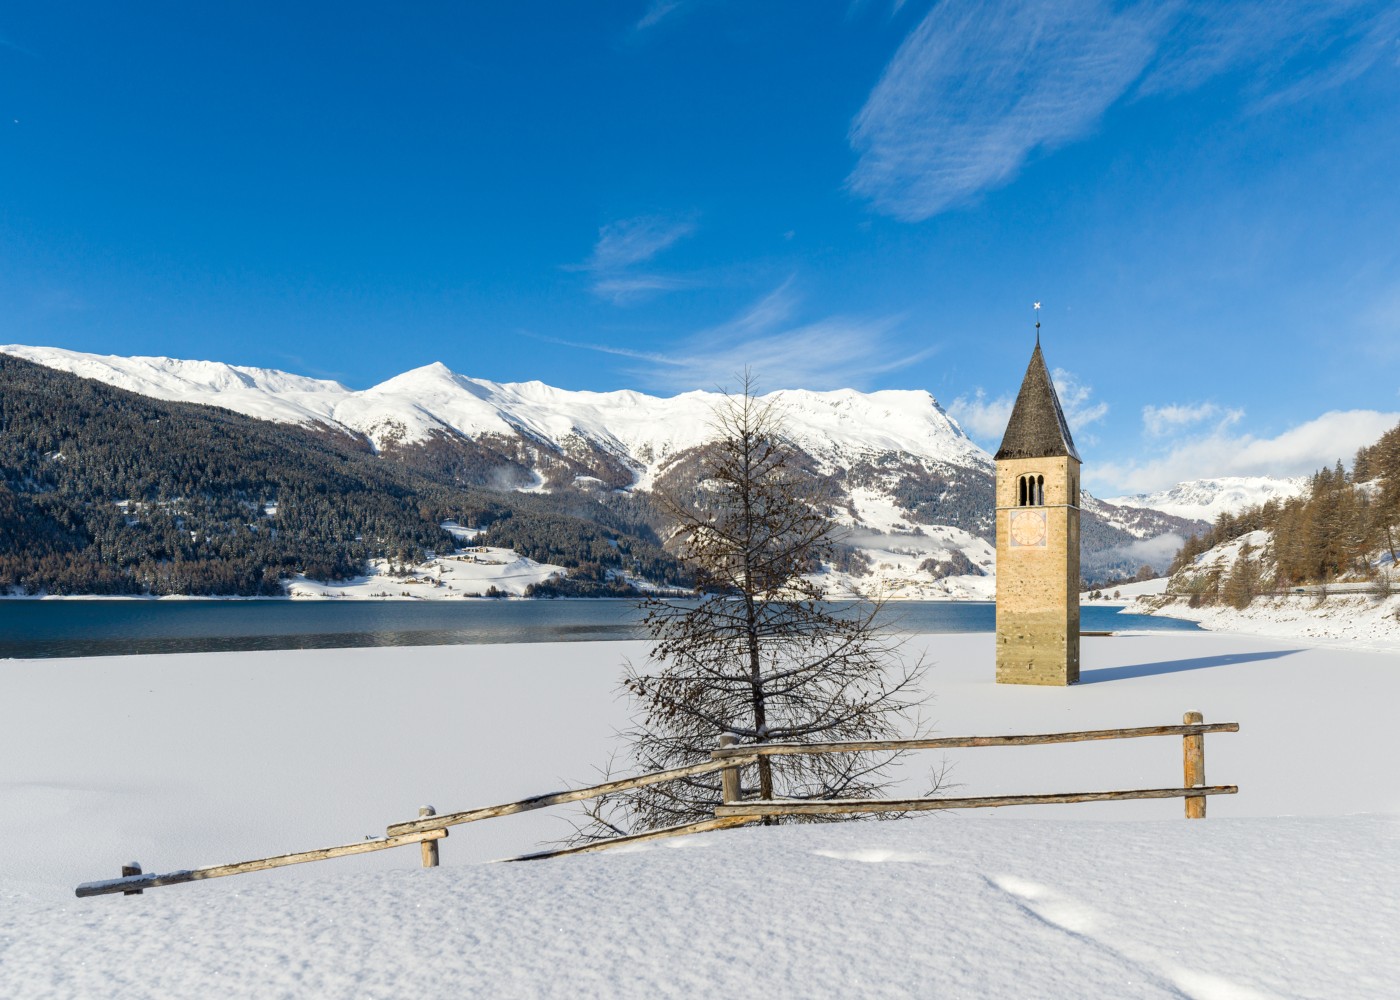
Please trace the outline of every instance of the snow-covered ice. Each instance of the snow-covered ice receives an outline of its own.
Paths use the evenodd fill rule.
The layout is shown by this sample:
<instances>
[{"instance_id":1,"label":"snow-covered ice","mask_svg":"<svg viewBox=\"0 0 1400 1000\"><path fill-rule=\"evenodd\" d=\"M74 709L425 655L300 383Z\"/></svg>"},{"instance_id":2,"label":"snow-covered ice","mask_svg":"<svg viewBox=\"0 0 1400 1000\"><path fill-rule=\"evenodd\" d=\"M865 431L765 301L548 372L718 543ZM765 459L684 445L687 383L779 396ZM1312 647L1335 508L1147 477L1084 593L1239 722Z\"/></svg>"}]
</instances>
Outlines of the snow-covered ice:
<instances>
[{"instance_id":1,"label":"snow-covered ice","mask_svg":"<svg viewBox=\"0 0 1400 1000\"><path fill-rule=\"evenodd\" d=\"M415 848L120 896L74 900L77 882L111 876L132 857L154 872L351 841L434 804L442 812L591 781L626 713L613 694L622 658L645 655L642 642L427 647L0 662L0 996L686 996L1251 997L1386 998L1400 990L1400 771L1394 767L1392 711L1400 695L1400 650L1367 652L1221 634L1175 633L1085 639L1083 684L1071 689L999 687L993 683L990 634L918 636L909 647L932 658L927 714L944 734L1048 731L1175 722L1186 709L1241 723L1241 733L1206 737L1207 780L1240 785L1240 795L1212 797L1206 822L1184 821L1180 800L966 812L879 823L725 831L605 854L518 865L480 864L565 832L563 821L541 812L454 828L437 870L421 870ZM1159 738L1100 744L958 751L947 756L957 795L1169 786L1181 780L1180 740ZM910 788L945 757L928 753L909 772Z\"/></svg>"}]
</instances>

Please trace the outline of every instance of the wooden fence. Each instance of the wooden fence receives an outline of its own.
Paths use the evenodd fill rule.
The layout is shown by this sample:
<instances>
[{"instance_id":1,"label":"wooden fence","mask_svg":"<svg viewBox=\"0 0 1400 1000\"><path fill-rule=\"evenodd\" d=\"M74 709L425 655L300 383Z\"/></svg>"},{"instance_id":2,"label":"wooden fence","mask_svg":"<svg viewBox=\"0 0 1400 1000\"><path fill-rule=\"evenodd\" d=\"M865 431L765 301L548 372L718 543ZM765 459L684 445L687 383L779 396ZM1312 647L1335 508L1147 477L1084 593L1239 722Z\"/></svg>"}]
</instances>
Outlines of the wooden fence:
<instances>
[{"instance_id":1,"label":"wooden fence","mask_svg":"<svg viewBox=\"0 0 1400 1000\"><path fill-rule=\"evenodd\" d=\"M737 736L724 735L709 762L540 795L508 803L443 814L424 806L416 819L388 825L385 836L338 846L241 862L156 874L145 874L135 862L122 866L120 878L84 883L75 889L78 897L118 893L133 895L151 888L417 844L421 847L423 866L434 867L439 863L438 847L452 826L524 812L720 771L722 791L712 819L505 859L509 861L540 860L757 822L769 816L904 812L1058 803L1183 798L1187 819L1206 818L1206 796L1237 793L1237 786L1205 786L1204 737L1207 733L1239 732L1238 723L1204 723L1200 712L1187 712L1181 725L1111 729L1046 734L793 744L738 745ZM1183 780L1182 787L953 798L786 800L748 799L741 795L740 770L766 756L987 747L1025 746L1177 735L1183 738Z\"/></svg>"}]
</instances>

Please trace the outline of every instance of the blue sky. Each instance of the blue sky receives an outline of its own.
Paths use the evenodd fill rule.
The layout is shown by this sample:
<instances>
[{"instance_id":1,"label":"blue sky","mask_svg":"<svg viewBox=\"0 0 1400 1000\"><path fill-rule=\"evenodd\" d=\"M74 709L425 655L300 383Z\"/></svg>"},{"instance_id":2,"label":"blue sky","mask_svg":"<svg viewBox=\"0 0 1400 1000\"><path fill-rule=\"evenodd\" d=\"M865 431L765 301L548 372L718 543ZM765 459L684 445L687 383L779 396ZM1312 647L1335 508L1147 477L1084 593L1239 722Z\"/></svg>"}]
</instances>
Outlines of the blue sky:
<instances>
[{"instance_id":1,"label":"blue sky","mask_svg":"<svg viewBox=\"0 0 1400 1000\"><path fill-rule=\"evenodd\" d=\"M1103 494L1150 489L1195 476L1305 472L1350 454L1400 417L1400 11L1389 2L1011 2L631 0L592 4L34 4L0 13L0 342L214 359L332 377L359 388L437 359L468 375L590 389L637 388L662 393L727 384L747 364L767 387L928 388L982 443L994 446L1033 343L1031 302L1043 301L1044 345L1086 459L1086 484Z\"/></svg>"}]
</instances>

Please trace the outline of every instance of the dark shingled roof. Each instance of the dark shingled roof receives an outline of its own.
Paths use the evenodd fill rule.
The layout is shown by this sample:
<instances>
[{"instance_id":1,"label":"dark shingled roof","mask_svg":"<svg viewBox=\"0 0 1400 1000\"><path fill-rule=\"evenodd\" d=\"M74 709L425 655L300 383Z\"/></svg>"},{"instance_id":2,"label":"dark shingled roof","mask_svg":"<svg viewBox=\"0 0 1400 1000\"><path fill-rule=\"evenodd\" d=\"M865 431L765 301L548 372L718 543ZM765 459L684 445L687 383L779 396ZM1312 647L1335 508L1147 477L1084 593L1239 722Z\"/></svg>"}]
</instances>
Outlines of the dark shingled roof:
<instances>
[{"instance_id":1,"label":"dark shingled roof","mask_svg":"<svg viewBox=\"0 0 1400 1000\"><path fill-rule=\"evenodd\" d=\"M1059 457L1068 456L1080 461L1038 342L1029 364L996 459Z\"/></svg>"}]
</instances>

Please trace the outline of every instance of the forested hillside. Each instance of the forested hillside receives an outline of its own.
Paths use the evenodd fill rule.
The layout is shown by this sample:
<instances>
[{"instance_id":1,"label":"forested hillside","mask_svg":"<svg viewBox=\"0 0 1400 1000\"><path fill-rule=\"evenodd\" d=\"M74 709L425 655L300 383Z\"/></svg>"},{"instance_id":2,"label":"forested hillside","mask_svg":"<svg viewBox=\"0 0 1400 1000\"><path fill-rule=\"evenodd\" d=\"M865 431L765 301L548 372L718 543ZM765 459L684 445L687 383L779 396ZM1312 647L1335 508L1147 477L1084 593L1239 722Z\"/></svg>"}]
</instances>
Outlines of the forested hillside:
<instances>
[{"instance_id":1,"label":"forested hillside","mask_svg":"<svg viewBox=\"0 0 1400 1000\"><path fill-rule=\"evenodd\" d=\"M1188 576L1192 595L1208 602L1217 598L1242 606L1258 593L1303 585L1325 584L1343 580L1372 581L1388 588L1400 548L1400 429L1397 425L1373 445L1359 450L1349 473L1340 461L1335 467L1318 470L1304 495L1282 502L1273 501L1234 515L1222 514L1208 532L1186 540L1170 571ZM1214 573L1187 573L1203 553L1254 533L1267 531L1270 542L1266 560L1246 543L1227 566Z\"/></svg>"},{"instance_id":2,"label":"forested hillside","mask_svg":"<svg viewBox=\"0 0 1400 1000\"><path fill-rule=\"evenodd\" d=\"M529 496L460 488L403 465L378 461L362 442L343 434L257 420L213 407L156 400L0 354L0 591L65 594L281 594L281 578L300 573L323 581L358 575L370 557L419 562L427 550L449 550L454 542L438 525L444 519L489 529L492 544L511 545L537 560L587 568L575 589L612 592L607 570L625 567L671 583L685 578L682 569L661 550L646 517L608 508L586 496Z\"/></svg>"}]
</instances>

